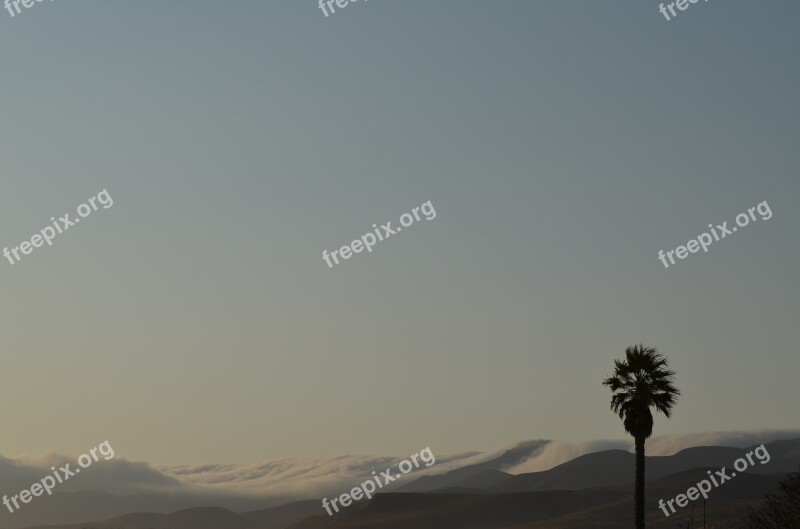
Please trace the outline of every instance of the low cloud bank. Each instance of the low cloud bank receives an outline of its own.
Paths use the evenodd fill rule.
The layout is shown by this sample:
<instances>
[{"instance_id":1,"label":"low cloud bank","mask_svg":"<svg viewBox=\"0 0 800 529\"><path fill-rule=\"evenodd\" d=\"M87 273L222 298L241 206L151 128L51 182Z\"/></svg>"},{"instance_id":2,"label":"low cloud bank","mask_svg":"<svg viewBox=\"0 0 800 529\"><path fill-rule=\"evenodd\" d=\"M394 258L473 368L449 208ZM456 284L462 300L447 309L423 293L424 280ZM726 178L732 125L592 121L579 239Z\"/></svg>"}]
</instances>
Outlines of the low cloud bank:
<instances>
[{"instance_id":1,"label":"low cloud bank","mask_svg":"<svg viewBox=\"0 0 800 529\"><path fill-rule=\"evenodd\" d=\"M183 485L181 481L162 472L143 462L132 462L121 459L106 460L102 459L74 479L67 480L59 485L59 491L72 492L84 490L101 491L121 495L129 495L150 492L167 492L180 489ZM2 491L15 493L20 490L29 488L32 484L38 482L44 477L53 473L51 467L61 468L68 463L73 471L78 467L75 456L66 456L58 454L47 454L39 457L26 456L15 459L0 457L0 487Z\"/></svg>"},{"instance_id":2,"label":"low cloud bank","mask_svg":"<svg viewBox=\"0 0 800 529\"><path fill-rule=\"evenodd\" d=\"M225 504L234 498L251 499L258 498L266 503L279 499L286 500L320 498L347 489L369 477L373 470L379 472L395 465L405 457L347 455L333 458L288 458L244 465L220 464L153 466L143 462L129 462L118 453L115 459L96 464L88 471L62 485L62 492L100 491L124 496L142 494L165 494L186 497L218 498ZM558 441L528 441L491 452L474 452L448 455L436 453L436 464L429 468L422 468L410 474L402 484L424 475L441 474L454 469L481 463L512 473L519 473L546 470L584 454L611 449L632 450L632 439L597 440L574 443ZM744 447L784 439L800 438L800 430L765 430L757 431L716 432L660 436L649 440L647 446L648 455L670 455L689 447L714 445L719 446ZM36 458L27 457L14 459L0 457L0 494L12 494L29 486L51 472L49 467L75 461L75 457L50 454Z\"/></svg>"},{"instance_id":3,"label":"low cloud bank","mask_svg":"<svg viewBox=\"0 0 800 529\"><path fill-rule=\"evenodd\" d=\"M748 431L713 432L668 435L653 437L647 441L646 452L648 456L669 456L687 448L702 446L724 446L740 448L786 439L800 439L800 430L770 430ZM606 450L619 449L633 452L634 447L632 438L616 440L595 440L576 443L557 441L549 442L541 454L505 471L515 474L548 470L558 465L585 454Z\"/></svg>"}]
</instances>

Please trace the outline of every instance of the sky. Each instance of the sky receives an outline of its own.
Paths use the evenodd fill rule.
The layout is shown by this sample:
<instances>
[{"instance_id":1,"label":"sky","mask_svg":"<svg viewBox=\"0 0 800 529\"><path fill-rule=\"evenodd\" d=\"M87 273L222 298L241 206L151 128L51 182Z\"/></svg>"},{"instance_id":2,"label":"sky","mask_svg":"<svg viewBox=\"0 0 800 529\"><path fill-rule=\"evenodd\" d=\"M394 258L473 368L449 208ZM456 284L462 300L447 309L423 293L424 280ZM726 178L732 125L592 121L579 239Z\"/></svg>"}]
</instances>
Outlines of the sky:
<instances>
[{"instance_id":1,"label":"sky","mask_svg":"<svg viewBox=\"0 0 800 529\"><path fill-rule=\"evenodd\" d=\"M699 2L668 23L655 2L374 0L354 3L326 18L313 0L228 2L60 0L38 3L13 18L0 10L0 40L4 103L0 120L0 247L14 247L104 189L114 200L15 264L0 261L2 358L0 381L5 409L0 454L82 453L108 439L122 458L174 465L362 454L412 454L430 445L438 454L493 450L526 439L624 439L622 424L609 410L610 393L601 383L628 346L642 341L667 355L682 394L671 420L656 416L655 435L798 428L799 364L795 335L800 296L797 278L800 183L800 42L795 31L800 5L791 0ZM665 270L657 256L764 201L773 213ZM430 200L437 214L330 269L321 257Z\"/></svg>"}]
</instances>

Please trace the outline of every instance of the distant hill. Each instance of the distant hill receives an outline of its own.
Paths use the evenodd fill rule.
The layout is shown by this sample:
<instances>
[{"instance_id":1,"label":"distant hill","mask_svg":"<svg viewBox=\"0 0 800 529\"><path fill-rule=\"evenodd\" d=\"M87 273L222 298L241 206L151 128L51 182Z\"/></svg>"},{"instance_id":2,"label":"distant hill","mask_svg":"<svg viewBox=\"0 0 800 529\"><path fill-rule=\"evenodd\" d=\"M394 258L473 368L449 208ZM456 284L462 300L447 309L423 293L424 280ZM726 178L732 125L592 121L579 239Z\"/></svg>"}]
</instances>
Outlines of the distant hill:
<instances>
[{"instance_id":1,"label":"distant hill","mask_svg":"<svg viewBox=\"0 0 800 529\"><path fill-rule=\"evenodd\" d=\"M624 493L616 491L610 492L601 491L590 493L567 491L548 491L534 493L485 495L431 494L410 493L398 494L391 493L378 495L364 508L358 511L347 512L324 525L319 525L317 520L293 525L290 529L352 529L359 528L382 529L396 528L421 529L489 529L501 528L532 521L544 520L567 513L599 506L606 502L619 500Z\"/></svg>"},{"instance_id":2,"label":"distant hill","mask_svg":"<svg viewBox=\"0 0 800 529\"><path fill-rule=\"evenodd\" d=\"M167 515L150 513L132 514L99 522L47 527L43 529L386 529L617 529L630 525L633 493L631 485L574 491L547 491L494 494L462 494L382 493L369 501L356 504L333 517L326 516L317 501L299 502L275 508L238 514L222 508L201 508L184 510ZM744 473L711 491L707 505L708 529L732 529L742 517L748 504L755 504L767 494L776 491L782 475L757 475ZM706 477L705 468L691 470L649 481L647 485L647 505L648 527L655 529L672 529L680 522L685 522L692 510L688 506L666 518L658 507L658 498L670 499ZM702 501L695 504L696 521L702 514Z\"/></svg>"},{"instance_id":3,"label":"distant hill","mask_svg":"<svg viewBox=\"0 0 800 529\"><path fill-rule=\"evenodd\" d=\"M422 477L394 490L404 492L423 492L448 487L485 487L497 484L504 477L512 476L500 471L515 466L539 454L550 441L530 441L521 443L498 456L482 463L465 466L440 475Z\"/></svg>"},{"instance_id":4,"label":"distant hill","mask_svg":"<svg viewBox=\"0 0 800 529\"><path fill-rule=\"evenodd\" d=\"M235 511L217 507L197 507L164 514L149 512L145 509L99 522L74 523L81 507L92 500L104 502L93 506L94 511L145 502L143 498L118 498L110 495L86 493L39 499L63 509L69 515L68 523L39 529L593 529L617 529L630 525L632 506L633 454L619 450L610 450L582 456L546 471L512 475L497 469L521 461L544 445L527 444L482 464L468 466L437 476L422 477L400 489L419 488L429 492L385 492L368 501L357 502L332 518L326 515L318 500L296 502L266 509ZM647 457L647 505L648 527L655 529L674 529L678 522L684 522L692 510L685 508L668 518L658 509L658 498L670 499L706 477L706 470L723 466L731 468L734 461L751 450L725 447L699 447L684 450L674 455ZM800 439L770 443L766 446L772 459L765 465L757 464L711 492L707 505L707 529L733 529L744 514L746 505L758 503L766 494L775 492L780 479L800 466ZM79 498L81 502L66 504L66 498ZM160 498L165 505L175 500ZM695 512L702 508L702 503L697 503Z\"/></svg>"},{"instance_id":5,"label":"distant hill","mask_svg":"<svg viewBox=\"0 0 800 529\"><path fill-rule=\"evenodd\" d=\"M311 519L292 525L290 529L615 529L630 526L632 521L632 486L623 486L571 491L547 491L520 493L468 495L447 494L391 493L378 495L362 509L346 512L330 520L319 518ZM707 529L733 529L742 518L748 503L755 504L767 494L776 491L782 475L760 475L742 474L711 493L707 508ZM705 469L695 469L675 475L648 482L647 527L654 529L674 529L680 521L685 523L691 511L689 506L666 518L658 507L658 498L670 499L706 476ZM695 506L695 522L702 519L702 506L702 501Z\"/></svg>"},{"instance_id":6,"label":"distant hill","mask_svg":"<svg viewBox=\"0 0 800 529\"><path fill-rule=\"evenodd\" d=\"M449 473L438 476L424 476L394 491L395 492L454 492L459 489L481 492L490 489L510 480L516 476L498 470L492 469L480 470L474 468L472 472L455 474Z\"/></svg>"},{"instance_id":7,"label":"distant hill","mask_svg":"<svg viewBox=\"0 0 800 529\"><path fill-rule=\"evenodd\" d=\"M107 519L126 513L143 513L172 512L189 507L196 507L198 500L177 496L152 494L129 496L118 496L102 492L56 492L51 496L44 495L35 499L35 503L10 514L4 507L0 513L0 527L5 529L58 523L63 524L76 524L82 521Z\"/></svg>"},{"instance_id":8,"label":"distant hill","mask_svg":"<svg viewBox=\"0 0 800 529\"><path fill-rule=\"evenodd\" d=\"M785 475L755 475L745 473L711 491L706 506L706 529L737 529L746 512L748 504L755 505L767 494L777 490L779 482ZM586 510L569 513L547 520L527 523L502 529L617 529L630 526L632 521L632 486L608 489L626 492L621 500ZM670 500L678 493L684 493L687 489L706 477L705 469L693 469L647 483L646 523L649 529L674 529L680 523L685 527L692 513L691 504L666 517L658 506L658 499ZM703 499L694 504L695 527L702 527L703 513Z\"/></svg>"},{"instance_id":9,"label":"distant hill","mask_svg":"<svg viewBox=\"0 0 800 529\"><path fill-rule=\"evenodd\" d=\"M241 513L242 517L250 521L260 529L282 529L289 524L324 512L322 509L320 500L307 500L255 511Z\"/></svg>"},{"instance_id":10,"label":"distant hill","mask_svg":"<svg viewBox=\"0 0 800 529\"><path fill-rule=\"evenodd\" d=\"M246 529L253 526L253 523L231 511L216 507L204 507L183 510L170 514L141 513L122 516L97 522L60 526L46 526L38 529L178 529Z\"/></svg>"},{"instance_id":11,"label":"distant hill","mask_svg":"<svg viewBox=\"0 0 800 529\"><path fill-rule=\"evenodd\" d=\"M633 483L635 463L635 454L621 450L607 450L584 455L545 471L512 475L497 471L478 470L473 467L467 467L438 476L425 476L398 489L397 492L437 492L452 491L458 488L470 489L492 493L527 492L546 490L578 490L593 487L623 486ZM731 468L734 461L755 447L745 449L726 447L697 447L685 449L671 456L647 456L646 461L646 479L650 480L694 468ZM769 474L796 471L800 460L800 439L786 441L777 441L766 445L771 461L765 465L758 463L746 472L756 474Z\"/></svg>"},{"instance_id":12,"label":"distant hill","mask_svg":"<svg viewBox=\"0 0 800 529\"><path fill-rule=\"evenodd\" d=\"M186 509L169 514L147 513L135 513L96 522L53 526L42 526L35 529L282 529L290 524L317 514L320 509L320 501L314 500L290 503L282 506L237 514L229 510L216 507L206 507Z\"/></svg>"}]
</instances>

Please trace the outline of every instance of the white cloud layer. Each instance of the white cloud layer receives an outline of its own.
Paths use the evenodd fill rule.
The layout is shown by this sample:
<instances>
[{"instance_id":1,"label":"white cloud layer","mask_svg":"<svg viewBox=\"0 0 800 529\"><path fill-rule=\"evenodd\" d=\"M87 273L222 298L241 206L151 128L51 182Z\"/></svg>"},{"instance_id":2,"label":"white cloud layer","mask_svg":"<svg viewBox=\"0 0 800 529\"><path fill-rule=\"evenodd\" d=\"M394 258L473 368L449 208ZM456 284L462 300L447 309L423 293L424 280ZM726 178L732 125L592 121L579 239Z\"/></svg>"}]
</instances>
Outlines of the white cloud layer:
<instances>
[{"instance_id":1,"label":"white cloud layer","mask_svg":"<svg viewBox=\"0 0 800 529\"><path fill-rule=\"evenodd\" d=\"M225 464L181 465L155 467L143 462L128 462L118 454L114 459L98 461L79 475L58 486L58 491L94 490L123 495L155 493L209 497L276 498L308 499L338 494L370 478L373 470L380 472L399 463L404 457L364 456L349 455L332 458L290 458L243 465ZM800 438L800 430L766 430L762 431L717 432L661 436L648 441L647 450L649 455L669 455L689 447L709 445L742 447L784 439ZM510 468L497 467L507 472L516 473L546 470L583 454L611 449L631 450L632 440L598 440L575 443L556 441L547 443L543 449L536 449L528 459ZM13 493L26 488L52 472L49 468L70 462L75 467L75 458L54 454L50 454L37 458L25 457L14 459L0 457L0 487L4 493ZM433 467L422 466L404 478L400 485L426 474L441 474L467 465L491 461L503 454L508 448L486 453L438 454L432 446L437 462Z\"/></svg>"},{"instance_id":2,"label":"white cloud layer","mask_svg":"<svg viewBox=\"0 0 800 529\"><path fill-rule=\"evenodd\" d=\"M783 439L793 439L800 438L800 430L768 430L694 433L659 436L649 439L646 445L646 453L650 456L663 456L672 455L686 448L702 446L724 446L742 448ZM534 457L506 471L514 474L547 470L582 455L609 449L618 449L633 451L633 439L623 440L597 440L575 443L555 441L548 444L540 456Z\"/></svg>"}]
</instances>

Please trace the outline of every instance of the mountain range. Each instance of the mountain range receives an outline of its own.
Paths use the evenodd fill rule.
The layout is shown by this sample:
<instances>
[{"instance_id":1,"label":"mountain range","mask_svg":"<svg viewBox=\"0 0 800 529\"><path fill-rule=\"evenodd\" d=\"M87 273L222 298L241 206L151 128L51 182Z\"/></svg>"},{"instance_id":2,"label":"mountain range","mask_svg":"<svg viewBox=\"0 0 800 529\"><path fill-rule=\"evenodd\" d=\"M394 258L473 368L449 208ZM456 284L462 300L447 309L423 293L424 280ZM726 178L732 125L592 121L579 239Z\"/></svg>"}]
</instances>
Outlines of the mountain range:
<instances>
[{"instance_id":1,"label":"mountain range","mask_svg":"<svg viewBox=\"0 0 800 529\"><path fill-rule=\"evenodd\" d=\"M580 456L548 470L514 475L502 470L516 465L538 446L521 444L485 462L461 467L439 475L425 476L347 508L330 518L318 500L301 501L264 509L236 511L214 506L194 507L167 513L134 509L123 511L132 500L99 493L54 494L48 509L49 524L38 524L39 529L447 529L552 529L616 528L630 524L635 455L622 450L606 450ZM677 526L691 515L691 508L687 507L667 518L658 507L658 499L671 499L706 477L706 470L733 466L733 462L755 447L746 449L721 446L687 448L671 456L651 456L647 458L647 500L648 526L657 529ZM800 439L773 442L765 445L771 459L765 464L756 463L710 493L706 506L707 528L733 528L742 517L747 505L755 504L767 494L776 491L780 480L788 473L800 469ZM695 503L694 515L701 520L703 504Z\"/></svg>"}]
</instances>

